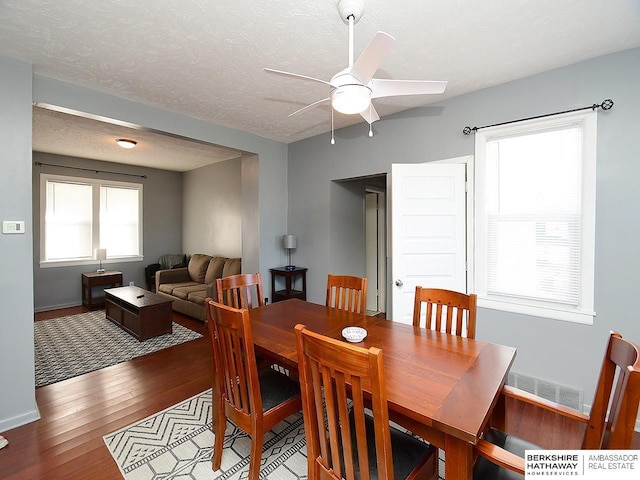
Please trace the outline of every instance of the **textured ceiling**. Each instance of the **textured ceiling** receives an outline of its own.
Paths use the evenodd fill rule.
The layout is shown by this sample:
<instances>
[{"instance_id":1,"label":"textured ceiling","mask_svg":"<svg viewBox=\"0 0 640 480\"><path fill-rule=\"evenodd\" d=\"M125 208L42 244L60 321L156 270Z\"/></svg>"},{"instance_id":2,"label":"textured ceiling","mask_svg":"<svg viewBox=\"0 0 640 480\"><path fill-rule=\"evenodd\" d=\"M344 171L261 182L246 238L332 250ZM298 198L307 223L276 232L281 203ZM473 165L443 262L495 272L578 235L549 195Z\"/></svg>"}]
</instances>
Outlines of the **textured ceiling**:
<instances>
[{"instance_id":1,"label":"textured ceiling","mask_svg":"<svg viewBox=\"0 0 640 480\"><path fill-rule=\"evenodd\" d=\"M134 164L139 166L184 172L217 162L242 157L242 152L192 140L142 129L135 129L102 121L41 108L33 107L33 130L32 147L35 151L128 164ZM133 139L138 143L134 149L125 149L118 146L115 140L119 138Z\"/></svg>"},{"instance_id":2,"label":"textured ceiling","mask_svg":"<svg viewBox=\"0 0 640 480\"><path fill-rule=\"evenodd\" d=\"M339 18L334 0L0 0L0 55L33 63L34 73L66 81L286 143L327 132L330 128L330 108L321 106L290 118L289 113L329 95L325 85L269 75L261 71L264 66L328 80L348 63L348 28ZM373 101L381 117L615 51L640 46L640 3L636 0L402 0L366 0L363 18L355 25L355 57L379 29L397 38L391 53L384 59L375 77L383 78L450 81L444 95L385 98ZM336 128L362 122L359 116L336 115Z\"/></svg>"}]
</instances>

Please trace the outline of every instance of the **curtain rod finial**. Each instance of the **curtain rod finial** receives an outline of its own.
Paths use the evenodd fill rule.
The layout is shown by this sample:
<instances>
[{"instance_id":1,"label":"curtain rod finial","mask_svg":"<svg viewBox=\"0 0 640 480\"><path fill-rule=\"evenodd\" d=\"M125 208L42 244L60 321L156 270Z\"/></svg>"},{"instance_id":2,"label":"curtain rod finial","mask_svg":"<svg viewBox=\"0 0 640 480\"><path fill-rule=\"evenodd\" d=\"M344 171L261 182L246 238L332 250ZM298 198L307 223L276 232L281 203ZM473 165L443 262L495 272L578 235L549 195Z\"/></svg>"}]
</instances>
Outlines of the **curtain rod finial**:
<instances>
[{"instance_id":1,"label":"curtain rod finial","mask_svg":"<svg viewBox=\"0 0 640 480\"><path fill-rule=\"evenodd\" d=\"M602 101L601 108L606 111L607 110L611 109L613 107L614 103L612 99L606 99Z\"/></svg>"}]
</instances>

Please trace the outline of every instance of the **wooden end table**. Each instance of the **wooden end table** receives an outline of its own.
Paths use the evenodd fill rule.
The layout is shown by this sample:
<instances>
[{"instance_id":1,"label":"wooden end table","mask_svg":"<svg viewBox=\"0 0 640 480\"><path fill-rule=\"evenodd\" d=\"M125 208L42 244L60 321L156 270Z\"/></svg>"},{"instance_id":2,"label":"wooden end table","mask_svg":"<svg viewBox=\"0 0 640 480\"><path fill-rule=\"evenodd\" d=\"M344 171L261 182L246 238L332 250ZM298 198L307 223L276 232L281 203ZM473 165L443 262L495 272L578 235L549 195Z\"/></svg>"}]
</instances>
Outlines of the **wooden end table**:
<instances>
[{"instance_id":1,"label":"wooden end table","mask_svg":"<svg viewBox=\"0 0 640 480\"><path fill-rule=\"evenodd\" d=\"M288 270L284 267L270 268L271 276L272 302L276 302L292 298L297 298L302 300L306 300L306 273L308 269L296 267L292 270ZM276 291L276 277L284 277L285 289ZM294 287L297 279L301 278L301 289L295 289Z\"/></svg>"},{"instance_id":2,"label":"wooden end table","mask_svg":"<svg viewBox=\"0 0 640 480\"><path fill-rule=\"evenodd\" d=\"M103 273L93 272L82 273L82 304L90 310L92 310L103 307L105 301L102 295L94 299L93 292L94 287L115 287L123 285L123 275L121 271L108 270Z\"/></svg>"},{"instance_id":3,"label":"wooden end table","mask_svg":"<svg viewBox=\"0 0 640 480\"><path fill-rule=\"evenodd\" d=\"M172 301L166 297L150 292L135 286L125 286L105 290L105 305L106 317L121 328L129 333L140 341L157 336L172 332Z\"/></svg>"}]
</instances>

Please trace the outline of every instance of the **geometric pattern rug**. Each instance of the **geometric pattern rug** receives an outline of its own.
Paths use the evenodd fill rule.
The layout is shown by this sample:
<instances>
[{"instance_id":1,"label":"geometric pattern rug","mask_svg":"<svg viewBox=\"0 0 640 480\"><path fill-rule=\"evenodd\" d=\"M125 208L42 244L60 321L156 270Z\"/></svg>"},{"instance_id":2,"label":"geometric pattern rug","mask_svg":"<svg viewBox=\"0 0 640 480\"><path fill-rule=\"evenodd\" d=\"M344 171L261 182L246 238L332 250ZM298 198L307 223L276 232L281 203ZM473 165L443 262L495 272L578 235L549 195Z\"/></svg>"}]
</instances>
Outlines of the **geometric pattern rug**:
<instances>
[{"instance_id":1,"label":"geometric pattern rug","mask_svg":"<svg viewBox=\"0 0 640 480\"><path fill-rule=\"evenodd\" d=\"M231 422L227 421L221 467L220 471L213 471L211 462L214 438L211 416L212 393L211 389L132 425L104 437L104 441L126 480L180 479L217 480L247 479L249 467L250 437ZM307 479L307 464L303 417L298 413L289 417L265 435L260 474L260 479Z\"/></svg>"},{"instance_id":2,"label":"geometric pattern rug","mask_svg":"<svg viewBox=\"0 0 640 480\"><path fill-rule=\"evenodd\" d=\"M211 416L212 390L211 389L127 427L103 437L107 447L126 480L240 480L248 477L251 438L231 422L227 421L221 467L219 471L213 471L211 462L214 438ZM307 480L307 460L303 418L301 413L296 413L277 425L265 435L259 479ZM440 451L439 473L442 480L444 473L444 457Z\"/></svg>"},{"instance_id":3,"label":"geometric pattern rug","mask_svg":"<svg viewBox=\"0 0 640 480\"><path fill-rule=\"evenodd\" d=\"M34 322L35 342L35 363L36 387L44 386L119 363L153 352L202 337L202 335L174 322L173 333L151 338L141 342L105 318L105 310L99 310L42 321Z\"/></svg>"}]
</instances>

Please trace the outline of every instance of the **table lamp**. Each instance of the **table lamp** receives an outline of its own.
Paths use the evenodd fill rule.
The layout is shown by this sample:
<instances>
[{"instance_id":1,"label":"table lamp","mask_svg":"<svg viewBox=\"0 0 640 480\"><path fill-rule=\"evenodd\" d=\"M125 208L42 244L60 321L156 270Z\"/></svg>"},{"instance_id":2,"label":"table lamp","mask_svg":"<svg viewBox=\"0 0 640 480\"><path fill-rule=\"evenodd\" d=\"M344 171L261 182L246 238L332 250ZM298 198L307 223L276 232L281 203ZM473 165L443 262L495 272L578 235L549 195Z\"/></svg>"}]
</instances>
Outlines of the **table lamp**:
<instances>
[{"instance_id":1,"label":"table lamp","mask_svg":"<svg viewBox=\"0 0 640 480\"><path fill-rule=\"evenodd\" d=\"M289 234L285 234L282 238L282 243L283 247L288 251L288 264L285 268L285 270L290 271L295 270L295 266L291 264L291 250L296 248L297 243L297 239L295 235Z\"/></svg>"},{"instance_id":2,"label":"table lamp","mask_svg":"<svg viewBox=\"0 0 640 480\"><path fill-rule=\"evenodd\" d=\"M99 268L96 273L105 273L105 270L102 265L102 261L107 259L107 252L105 248L100 248L96 249L96 259L99 260Z\"/></svg>"}]
</instances>

